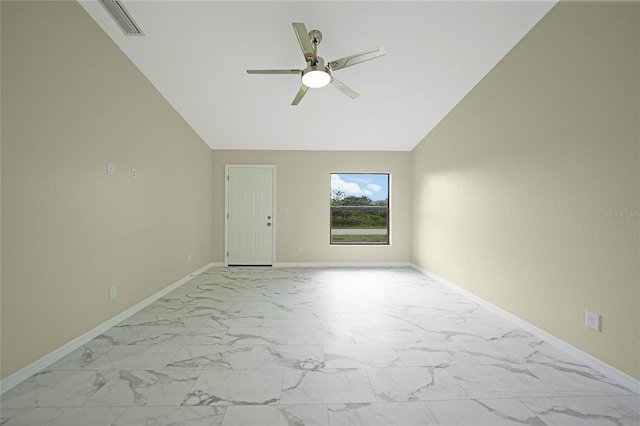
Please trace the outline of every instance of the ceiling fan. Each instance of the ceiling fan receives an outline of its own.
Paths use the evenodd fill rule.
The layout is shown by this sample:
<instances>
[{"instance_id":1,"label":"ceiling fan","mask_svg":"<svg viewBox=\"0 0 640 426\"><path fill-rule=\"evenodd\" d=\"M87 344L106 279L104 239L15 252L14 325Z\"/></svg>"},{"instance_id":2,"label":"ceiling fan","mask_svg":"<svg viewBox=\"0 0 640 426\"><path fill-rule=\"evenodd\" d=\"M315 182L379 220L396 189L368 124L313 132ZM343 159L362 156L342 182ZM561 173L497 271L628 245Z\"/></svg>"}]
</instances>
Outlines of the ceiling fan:
<instances>
[{"instance_id":1,"label":"ceiling fan","mask_svg":"<svg viewBox=\"0 0 640 426\"><path fill-rule=\"evenodd\" d=\"M308 66L304 70L294 69L246 70L248 74L301 74L302 86L293 100L292 105L298 105L301 100L310 88L322 88L330 83L345 94L353 99L357 98L360 95L334 77L331 72L385 55L385 51L382 47L331 61L326 64L323 59L317 55L317 48L322 39L321 31L313 30L308 33L304 23L292 23L293 28L296 35L306 62Z\"/></svg>"}]
</instances>

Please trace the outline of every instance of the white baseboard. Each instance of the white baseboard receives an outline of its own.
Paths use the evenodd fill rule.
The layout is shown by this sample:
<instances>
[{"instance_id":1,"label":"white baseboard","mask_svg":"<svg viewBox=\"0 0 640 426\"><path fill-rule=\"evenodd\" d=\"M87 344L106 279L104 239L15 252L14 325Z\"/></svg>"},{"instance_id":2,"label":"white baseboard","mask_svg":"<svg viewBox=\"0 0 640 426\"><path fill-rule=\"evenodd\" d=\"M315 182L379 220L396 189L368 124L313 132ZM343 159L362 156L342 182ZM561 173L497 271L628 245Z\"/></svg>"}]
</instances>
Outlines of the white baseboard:
<instances>
[{"instance_id":1,"label":"white baseboard","mask_svg":"<svg viewBox=\"0 0 640 426\"><path fill-rule=\"evenodd\" d=\"M0 381L0 394L5 392L67 355L106 331L149 305L211 267L216 265L211 263L200 268L126 310L53 351L44 356L5 378Z\"/></svg>"},{"instance_id":2,"label":"white baseboard","mask_svg":"<svg viewBox=\"0 0 640 426\"><path fill-rule=\"evenodd\" d=\"M515 324L558 349L572 356L581 362L600 372L614 381L640 395L640 380L637 379L627 374L558 338L491 303L471 293L435 274L414 264L410 264L413 268L439 283L460 293L505 319Z\"/></svg>"},{"instance_id":3,"label":"white baseboard","mask_svg":"<svg viewBox=\"0 0 640 426\"><path fill-rule=\"evenodd\" d=\"M290 268L303 267L316 267L320 268L325 267L401 267L411 267L411 262L276 262L272 267L286 267Z\"/></svg>"}]
</instances>

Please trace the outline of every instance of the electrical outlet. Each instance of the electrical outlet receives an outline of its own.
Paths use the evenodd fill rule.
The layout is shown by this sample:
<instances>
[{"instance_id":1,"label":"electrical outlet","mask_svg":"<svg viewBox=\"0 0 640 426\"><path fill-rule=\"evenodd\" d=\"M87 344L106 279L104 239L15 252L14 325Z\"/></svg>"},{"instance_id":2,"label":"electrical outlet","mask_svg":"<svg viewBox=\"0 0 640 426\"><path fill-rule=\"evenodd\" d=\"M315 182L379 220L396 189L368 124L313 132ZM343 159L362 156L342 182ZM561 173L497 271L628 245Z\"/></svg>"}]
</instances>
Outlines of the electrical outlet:
<instances>
[{"instance_id":1,"label":"electrical outlet","mask_svg":"<svg viewBox=\"0 0 640 426\"><path fill-rule=\"evenodd\" d=\"M600 314L594 312L588 311L586 311L585 323L586 327L590 328L596 331L600 331L601 327L601 318Z\"/></svg>"},{"instance_id":2,"label":"electrical outlet","mask_svg":"<svg viewBox=\"0 0 640 426\"><path fill-rule=\"evenodd\" d=\"M107 164L107 175L109 176L113 176L116 174L115 171L115 164L109 161Z\"/></svg>"},{"instance_id":3,"label":"electrical outlet","mask_svg":"<svg viewBox=\"0 0 640 426\"><path fill-rule=\"evenodd\" d=\"M431 262L432 260L432 252L429 251L427 254L428 262Z\"/></svg>"},{"instance_id":4,"label":"electrical outlet","mask_svg":"<svg viewBox=\"0 0 640 426\"><path fill-rule=\"evenodd\" d=\"M303 252L303 248L302 246L298 246L297 250L298 254L302 254Z\"/></svg>"},{"instance_id":5,"label":"electrical outlet","mask_svg":"<svg viewBox=\"0 0 640 426\"><path fill-rule=\"evenodd\" d=\"M192 255L190 254L188 254L187 259L187 260L190 264L192 260Z\"/></svg>"},{"instance_id":6,"label":"electrical outlet","mask_svg":"<svg viewBox=\"0 0 640 426\"><path fill-rule=\"evenodd\" d=\"M137 173L136 169L133 169L132 167L131 172L131 179L136 179L137 175Z\"/></svg>"},{"instance_id":7,"label":"electrical outlet","mask_svg":"<svg viewBox=\"0 0 640 426\"><path fill-rule=\"evenodd\" d=\"M111 286L109 289L109 299L113 299L116 298L117 294L117 286Z\"/></svg>"}]
</instances>

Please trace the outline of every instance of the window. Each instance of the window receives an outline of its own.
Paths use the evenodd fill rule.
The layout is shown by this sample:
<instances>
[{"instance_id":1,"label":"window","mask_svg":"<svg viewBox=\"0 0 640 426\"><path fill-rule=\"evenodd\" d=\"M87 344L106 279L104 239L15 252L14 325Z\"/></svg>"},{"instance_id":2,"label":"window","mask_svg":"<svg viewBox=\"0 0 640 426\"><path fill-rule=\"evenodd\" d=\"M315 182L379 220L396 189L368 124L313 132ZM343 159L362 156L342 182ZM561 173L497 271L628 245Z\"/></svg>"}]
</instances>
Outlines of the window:
<instances>
[{"instance_id":1,"label":"window","mask_svg":"<svg viewBox=\"0 0 640 426\"><path fill-rule=\"evenodd\" d=\"M389 187L390 175L383 173L331 173L330 221L330 243L334 245L389 245L390 226L389 215Z\"/></svg>"}]
</instances>

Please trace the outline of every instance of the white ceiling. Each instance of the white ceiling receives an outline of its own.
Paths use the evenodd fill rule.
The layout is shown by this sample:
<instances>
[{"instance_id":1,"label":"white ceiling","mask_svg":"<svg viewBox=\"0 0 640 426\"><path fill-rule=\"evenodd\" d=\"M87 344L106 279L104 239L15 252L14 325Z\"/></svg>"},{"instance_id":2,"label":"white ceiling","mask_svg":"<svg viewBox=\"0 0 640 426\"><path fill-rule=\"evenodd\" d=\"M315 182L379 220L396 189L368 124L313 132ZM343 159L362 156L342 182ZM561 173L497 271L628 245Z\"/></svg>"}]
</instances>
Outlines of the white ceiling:
<instances>
[{"instance_id":1,"label":"white ceiling","mask_svg":"<svg viewBox=\"0 0 640 426\"><path fill-rule=\"evenodd\" d=\"M143 1L122 0L146 36L125 36L97 0L79 0L83 7L212 149L340 150L407 151L413 149L446 115L554 5L556 1L325 1L321 2L303 1ZM317 52L327 61L379 47L385 47L386 56L334 72L335 76L361 95L354 101L331 86L310 90L298 106L290 106L301 84L298 75L247 75L246 69L288 68L301 69L306 66L291 22L304 22L308 30L319 29L324 36Z\"/></svg>"}]
</instances>

